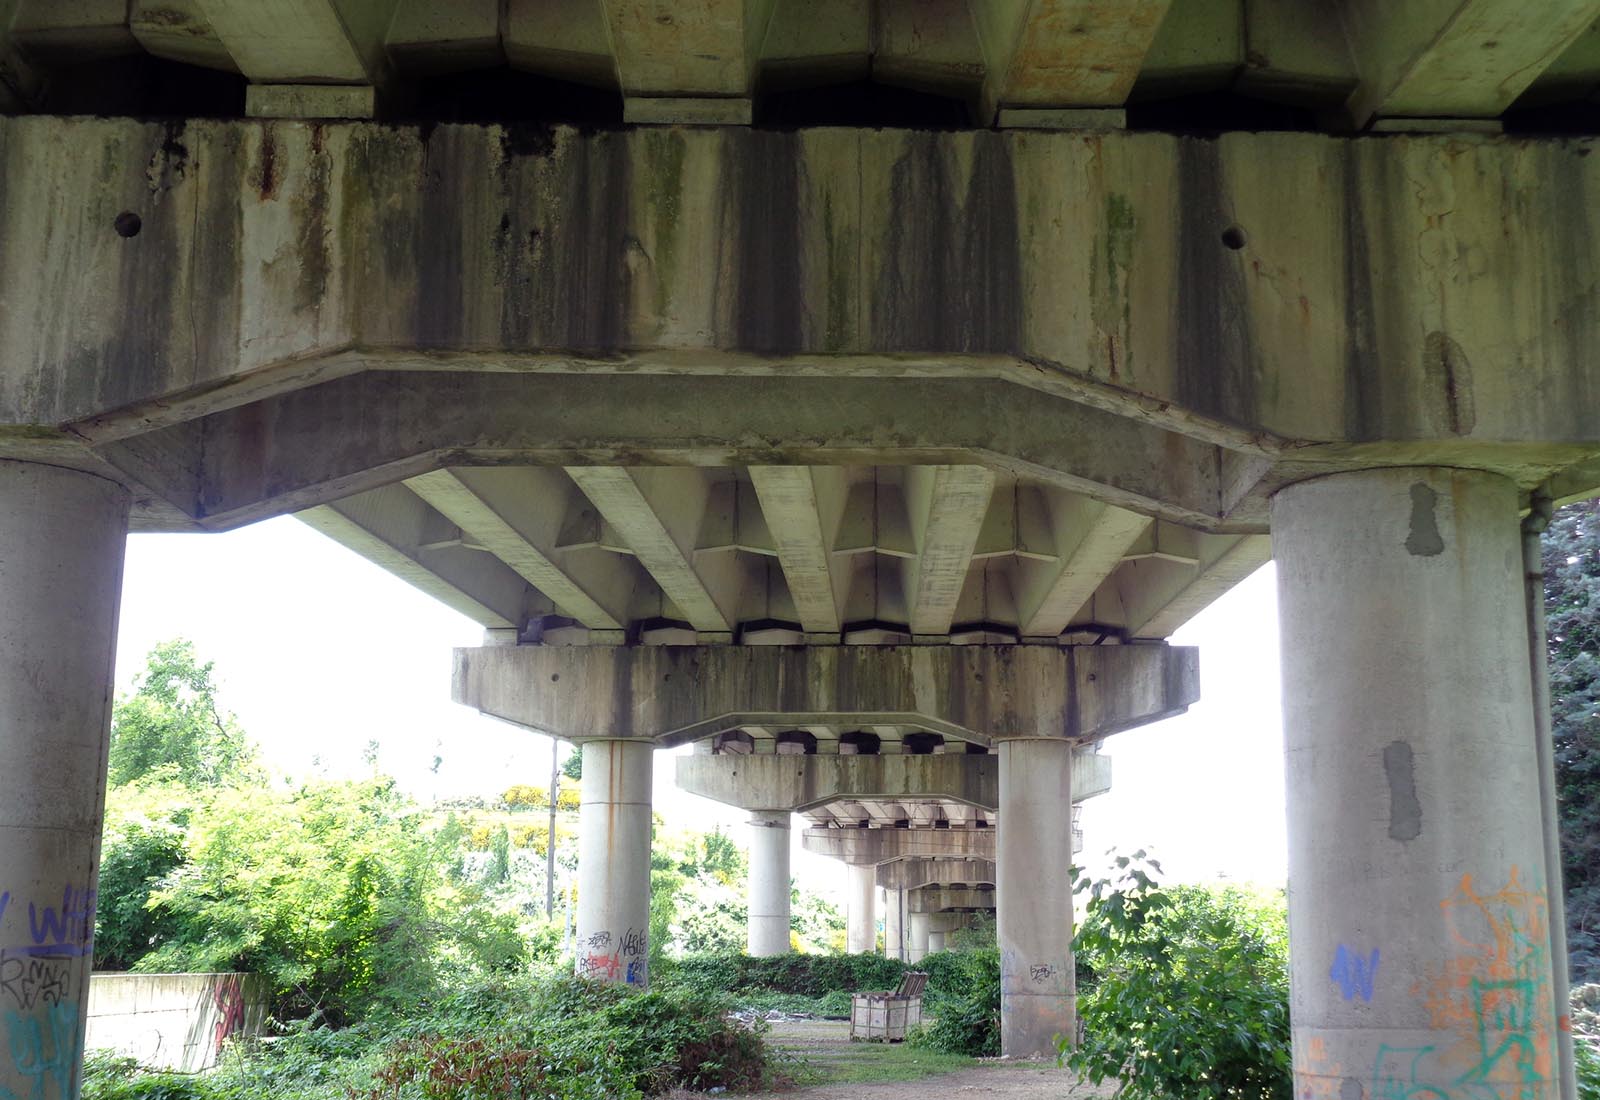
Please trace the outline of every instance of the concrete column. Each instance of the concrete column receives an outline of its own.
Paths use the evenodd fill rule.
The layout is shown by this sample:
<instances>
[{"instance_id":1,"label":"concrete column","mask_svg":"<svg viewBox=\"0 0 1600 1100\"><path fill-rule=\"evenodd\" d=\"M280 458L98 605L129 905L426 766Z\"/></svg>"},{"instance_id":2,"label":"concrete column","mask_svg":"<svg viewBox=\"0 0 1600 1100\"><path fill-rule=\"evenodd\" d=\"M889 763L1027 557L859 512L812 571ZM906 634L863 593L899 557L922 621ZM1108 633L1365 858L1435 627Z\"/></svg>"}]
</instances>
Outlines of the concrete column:
<instances>
[{"instance_id":1,"label":"concrete column","mask_svg":"<svg viewBox=\"0 0 1600 1100\"><path fill-rule=\"evenodd\" d=\"M1002 740L999 744L1000 794L996 870L1002 1006L1002 1053L1010 1057L1055 1056L1055 1035L1076 1035L1075 978L1071 942L1073 934L1071 804L1072 743L1057 739Z\"/></svg>"},{"instance_id":2,"label":"concrete column","mask_svg":"<svg viewBox=\"0 0 1600 1100\"><path fill-rule=\"evenodd\" d=\"M118 608L129 503L124 489L99 477L51 466L0 461L0 1000L9 1039L0 1056L0 1096L69 1098L78 1096L91 964Z\"/></svg>"},{"instance_id":3,"label":"concrete column","mask_svg":"<svg viewBox=\"0 0 1600 1100\"><path fill-rule=\"evenodd\" d=\"M876 899L875 867L871 865L852 865L847 865L848 875L847 950L851 953L868 953L876 950L877 938L875 905Z\"/></svg>"},{"instance_id":4,"label":"concrete column","mask_svg":"<svg viewBox=\"0 0 1600 1100\"><path fill-rule=\"evenodd\" d=\"M907 938L906 960L911 963L918 963L928 954L930 933L929 924L929 913L913 912L908 914L907 927L908 931Z\"/></svg>"},{"instance_id":5,"label":"concrete column","mask_svg":"<svg viewBox=\"0 0 1600 1100\"><path fill-rule=\"evenodd\" d=\"M791 829L789 811L755 811L750 818L750 863L748 881L748 953L752 956L773 956L788 953L790 949L791 908L790 845Z\"/></svg>"},{"instance_id":6,"label":"concrete column","mask_svg":"<svg viewBox=\"0 0 1600 1100\"><path fill-rule=\"evenodd\" d=\"M1549 925L1564 915L1548 912L1515 485L1499 476L1466 470L1410 468L1335 475L1290 486L1273 500L1272 525L1279 580L1287 781L1292 1014L1297 1097L1514 1096L1521 1100L1553 1100L1559 1093Z\"/></svg>"},{"instance_id":7,"label":"concrete column","mask_svg":"<svg viewBox=\"0 0 1600 1100\"><path fill-rule=\"evenodd\" d=\"M906 900L904 891L897 889L885 889L884 894L884 955L889 958L904 960L906 956L905 947L905 920Z\"/></svg>"},{"instance_id":8,"label":"concrete column","mask_svg":"<svg viewBox=\"0 0 1600 1100\"><path fill-rule=\"evenodd\" d=\"M928 943L927 950L929 954L940 952L946 949L945 941L946 933L943 931L936 931L930 928L928 935Z\"/></svg>"},{"instance_id":9,"label":"concrete column","mask_svg":"<svg viewBox=\"0 0 1600 1100\"><path fill-rule=\"evenodd\" d=\"M582 746L583 769L579 818L579 854L576 926L576 971L581 976L642 987L648 984L652 761L653 745L646 740L585 741Z\"/></svg>"}]
</instances>

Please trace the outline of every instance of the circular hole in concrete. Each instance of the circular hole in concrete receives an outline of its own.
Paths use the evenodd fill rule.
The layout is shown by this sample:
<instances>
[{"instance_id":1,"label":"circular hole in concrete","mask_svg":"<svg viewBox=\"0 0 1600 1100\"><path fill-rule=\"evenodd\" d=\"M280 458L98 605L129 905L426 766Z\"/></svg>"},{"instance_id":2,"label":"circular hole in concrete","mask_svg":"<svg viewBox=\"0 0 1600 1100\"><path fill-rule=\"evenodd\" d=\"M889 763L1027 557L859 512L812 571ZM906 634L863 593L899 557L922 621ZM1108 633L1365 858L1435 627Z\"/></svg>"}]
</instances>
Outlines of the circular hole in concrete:
<instances>
[{"instance_id":1,"label":"circular hole in concrete","mask_svg":"<svg viewBox=\"0 0 1600 1100\"><path fill-rule=\"evenodd\" d=\"M124 211L116 216L113 223L113 228L118 235L124 238L131 238L137 236L142 228L142 219L138 214L131 211Z\"/></svg>"},{"instance_id":2,"label":"circular hole in concrete","mask_svg":"<svg viewBox=\"0 0 1600 1100\"><path fill-rule=\"evenodd\" d=\"M1221 233L1221 240L1224 246L1235 251L1243 249L1247 243L1247 237L1243 229L1237 225L1230 225Z\"/></svg>"}]
</instances>

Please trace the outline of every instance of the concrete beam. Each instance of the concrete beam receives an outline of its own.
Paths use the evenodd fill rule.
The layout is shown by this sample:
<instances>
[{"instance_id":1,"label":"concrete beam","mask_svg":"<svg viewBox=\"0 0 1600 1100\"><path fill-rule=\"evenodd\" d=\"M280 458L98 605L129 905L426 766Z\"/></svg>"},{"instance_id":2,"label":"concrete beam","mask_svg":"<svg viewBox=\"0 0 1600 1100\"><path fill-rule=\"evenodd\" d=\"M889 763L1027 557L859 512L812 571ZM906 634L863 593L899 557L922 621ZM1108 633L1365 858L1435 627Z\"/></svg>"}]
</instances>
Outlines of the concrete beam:
<instances>
[{"instance_id":1,"label":"concrete beam","mask_svg":"<svg viewBox=\"0 0 1600 1100\"><path fill-rule=\"evenodd\" d=\"M983 97L988 119L1007 107L1116 107L1126 100L1169 7L1168 0L975 0L971 3L987 66Z\"/></svg>"},{"instance_id":2,"label":"concrete beam","mask_svg":"<svg viewBox=\"0 0 1600 1100\"><path fill-rule=\"evenodd\" d=\"M1271 559L1271 537L1264 535L1233 536L1195 536L1199 559L1194 565L1169 560L1149 559L1128 566L1141 572L1137 580L1131 577L1121 584L1129 634L1138 638L1164 638Z\"/></svg>"},{"instance_id":3,"label":"concrete beam","mask_svg":"<svg viewBox=\"0 0 1600 1100\"><path fill-rule=\"evenodd\" d=\"M991 861L943 859L905 859L879 865L876 870L876 884L883 889L913 890L933 885L969 884L995 884L995 866Z\"/></svg>"},{"instance_id":4,"label":"concrete beam","mask_svg":"<svg viewBox=\"0 0 1600 1100\"><path fill-rule=\"evenodd\" d=\"M649 0L603 0L618 80L626 100L655 98L684 99L748 99L775 0L701 0L693 4L672 4ZM662 118L662 122L690 120Z\"/></svg>"},{"instance_id":5,"label":"concrete beam","mask_svg":"<svg viewBox=\"0 0 1600 1100\"><path fill-rule=\"evenodd\" d=\"M1058 564L1030 562L1021 571L1022 590L1017 597L1023 637L1054 637L1061 633L1120 562L1127 550L1149 526L1151 518L1110 505L1089 502L1091 513L1075 524L1077 539L1071 550L1062 553Z\"/></svg>"},{"instance_id":6,"label":"concrete beam","mask_svg":"<svg viewBox=\"0 0 1600 1100\"><path fill-rule=\"evenodd\" d=\"M1351 120L1360 127L1376 117L1493 118L1501 114L1600 17L1600 0L1545 0L1537 5L1518 0L1435 0L1397 5L1386 0L1344 0L1342 7L1347 34L1363 80L1347 105Z\"/></svg>"},{"instance_id":7,"label":"concrete beam","mask_svg":"<svg viewBox=\"0 0 1600 1100\"><path fill-rule=\"evenodd\" d=\"M801 840L806 851L854 865L878 865L894 860L918 858L935 858L994 861L996 829L807 828Z\"/></svg>"},{"instance_id":8,"label":"concrete beam","mask_svg":"<svg viewBox=\"0 0 1600 1100\"><path fill-rule=\"evenodd\" d=\"M676 760L676 783L686 792L748 810L786 810L800 813L833 802L849 800L938 799L954 801L992 811L998 809L998 775L992 754L947 754L929 755L815 755L730 754L681 756ZM1072 797L1075 803L1107 792L1111 784L1111 758L1086 747L1074 753Z\"/></svg>"},{"instance_id":9,"label":"concrete beam","mask_svg":"<svg viewBox=\"0 0 1600 1100\"><path fill-rule=\"evenodd\" d=\"M930 886L909 890L907 896L908 912L930 914L949 911L992 911L998 908L996 891L992 885L988 887L972 887L960 888L937 886Z\"/></svg>"},{"instance_id":10,"label":"concrete beam","mask_svg":"<svg viewBox=\"0 0 1600 1100\"><path fill-rule=\"evenodd\" d=\"M913 635L948 635L959 602L995 484L994 472L978 465L915 467L907 475L906 495L918 552L911 565L909 624Z\"/></svg>"},{"instance_id":11,"label":"concrete beam","mask_svg":"<svg viewBox=\"0 0 1600 1100\"><path fill-rule=\"evenodd\" d=\"M567 473L592 502L696 631L731 633L732 625L688 559L692 546L686 548L677 541L643 491L634 473L619 467L567 467ZM704 500L698 508L691 506L697 522Z\"/></svg>"},{"instance_id":12,"label":"concrete beam","mask_svg":"<svg viewBox=\"0 0 1600 1100\"><path fill-rule=\"evenodd\" d=\"M812 468L801 466L752 466L748 468L765 520L774 540L788 589L805 632L835 634L840 630L841 622L829 548L832 541L819 505L818 490ZM837 501L831 510L831 527L837 527L839 506Z\"/></svg>"},{"instance_id":13,"label":"concrete beam","mask_svg":"<svg viewBox=\"0 0 1600 1100\"><path fill-rule=\"evenodd\" d=\"M489 629L520 629L525 619L529 590L525 581L491 554L463 545L459 531L406 487L389 486L298 514L303 522Z\"/></svg>"},{"instance_id":14,"label":"concrete beam","mask_svg":"<svg viewBox=\"0 0 1600 1100\"><path fill-rule=\"evenodd\" d=\"M499 509L479 494L497 487L537 488L536 478L551 471L504 470L470 471L441 470L407 480L406 486L485 549L494 554L555 603L560 612L591 628L621 630L626 624L626 593L614 594L607 607L553 560L551 531L546 523L542 533L533 527L553 514L530 515L528 506L539 498L531 495L501 495ZM545 547L534 544L537 538Z\"/></svg>"},{"instance_id":15,"label":"concrete beam","mask_svg":"<svg viewBox=\"0 0 1600 1100\"><path fill-rule=\"evenodd\" d=\"M199 0L202 12L241 72L255 83L286 84L379 84L386 72L384 41L396 0Z\"/></svg>"},{"instance_id":16,"label":"concrete beam","mask_svg":"<svg viewBox=\"0 0 1600 1100\"><path fill-rule=\"evenodd\" d=\"M884 647L648 646L609 648L502 646L456 650L453 698L485 713L574 741L596 737L649 739L668 747L746 725L911 725L986 744L997 738L1044 737L1088 742L1184 711L1199 696L1197 651L1160 645L1079 647L1009 646Z\"/></svg>"}]
</instances>

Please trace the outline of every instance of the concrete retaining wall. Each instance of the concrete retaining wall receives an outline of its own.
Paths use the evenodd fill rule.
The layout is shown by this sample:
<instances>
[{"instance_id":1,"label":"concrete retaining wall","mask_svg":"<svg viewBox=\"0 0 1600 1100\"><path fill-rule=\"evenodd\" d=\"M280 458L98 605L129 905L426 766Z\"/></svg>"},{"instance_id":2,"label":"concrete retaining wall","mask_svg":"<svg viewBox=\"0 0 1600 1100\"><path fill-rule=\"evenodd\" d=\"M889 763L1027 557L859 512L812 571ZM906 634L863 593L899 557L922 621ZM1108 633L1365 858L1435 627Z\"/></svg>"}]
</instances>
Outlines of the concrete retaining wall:
<instances>
[{"instance_id":1,"label":"concrete retaining wall","mask_svg":"<svg viewBox=\"0 0 1600 1100\"><path fill-rule=\"evenodd\" d=\"M90 982L86 1044L87 1050L108 1049L136 1058L144 1066L194 1073L214 1065L226 1038L262 1034L267 1011L268 989L260 975L232 974L143 974L95 973Z\"/></svg>"}]
</instances>

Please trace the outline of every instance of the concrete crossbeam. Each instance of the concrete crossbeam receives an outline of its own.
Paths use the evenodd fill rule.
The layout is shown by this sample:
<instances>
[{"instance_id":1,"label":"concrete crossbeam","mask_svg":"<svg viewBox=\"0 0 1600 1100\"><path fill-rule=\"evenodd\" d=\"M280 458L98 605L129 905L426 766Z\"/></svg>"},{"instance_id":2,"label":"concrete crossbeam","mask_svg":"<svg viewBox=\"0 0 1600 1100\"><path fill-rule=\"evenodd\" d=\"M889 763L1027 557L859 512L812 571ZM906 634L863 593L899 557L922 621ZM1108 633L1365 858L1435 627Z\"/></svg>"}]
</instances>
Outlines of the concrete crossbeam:
<instances>
[{"instance_id":1,"label":"concrete crossbeam","mask_svg":"<svg viewBox=\"0 0 1600 1100\"><path fill-rule=\"evenodd\" d=\"M994 861L995 855L995 829L807 828L801 841L806 851L838 860L851 865L878 865L894 860L918 858L937 858Z\"/></svg>"},{"instance_id":2,"label":"concrete crossbeam","mask_svg":"<svg viewBox=\"0 0 1600 1100\"><path fill-rule=\"evenodd\" d=\"M1172 0L970 0L988 66L983 98L990 118L1001 107L1119 107L1128 96Z\"/></svg>"},{"instance_id":3,"label":"concrete crossbeam","mask_svg":"<svg viewBox=\"0 0 1600 1100\"><path fill-rule=\"evenodd\" d=\"M501 719L577 741L601 736L649 739L669 747L745 725L896 724L916 726L984 744L1001 737L1044 737L1086 742L1182 712L1199 697L1197 651L1159 645L1060 647L1039 646L787 647L747 646L647 646L612 648L497 646L455 651L454 700Z\"/></svg>"},{"instance_id":4,"label":"concrete crossbeam","mask_svg":"<svg viewBox=\"0 0 1600 1100\"><path fill-rule=\"evenodd\" d=\"M746 755L690 755L676 759L676 783L682 791L749 810L784 810L799 812L840 800L923 799L951 800L990 810L998 810L998 774L993 754L894 755L801 755L750 754ZM1073 800L1091 798L1111 789L1111 757L1086 748L1073 753Z\"/></svg>"},{"instance_id":5,"label":"concrete crossbeam","mask_svg":"<svg viewBox=\"0 0 1600 1100\"><path fill-rule=\"evenodd\" d=\"M211 27L243 74L255 82L286 84L369 84L381 82L387 68L384 40L395 6L395 0L198 0Z\"/></svg>"},{"instance_id":6,"label":"concrete crossbeam","mask_svg":"<svg viewBox=\"0 0 1600 1100\"><path fill-rule=\"evenodd\" d=\"M996 882L993 862L980 860L931 859L907 859L879 865L876 870L876 882L880 888L914 890L929 886L960 884L967 885L992 884Z\"/></svg>"},{"instance_id":7,"label":"concrete crossbeam","mask_svg":"<svg viewBox=\"0 0 1600 1100\"><path fill-rule=\"evenodd\" d=\"M908 911L915 914L931 914L952 911L993 911L998 907L997 894L994 887L990 886L962 887L929 886L908 890L907 895Z\"/></svg>"}]
</instances>

